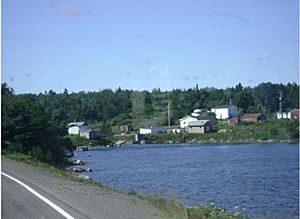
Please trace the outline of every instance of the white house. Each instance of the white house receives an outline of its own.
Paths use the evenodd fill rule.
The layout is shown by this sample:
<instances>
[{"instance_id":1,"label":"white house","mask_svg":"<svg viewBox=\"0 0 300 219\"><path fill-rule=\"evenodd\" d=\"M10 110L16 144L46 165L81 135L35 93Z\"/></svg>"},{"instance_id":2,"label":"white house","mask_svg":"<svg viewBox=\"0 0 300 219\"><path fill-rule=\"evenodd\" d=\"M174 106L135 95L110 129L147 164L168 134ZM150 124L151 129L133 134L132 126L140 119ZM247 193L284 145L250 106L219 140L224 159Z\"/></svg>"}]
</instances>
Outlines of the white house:
<instances>
[{"instance_id":1,"label":"white house","mask_svg":"<svg viewBox=\"0 0 300 219\"><path fill-rule=\"evenodd\" d=\"M237 107L233 105L228 106L224 106L225 105L221 106L217 106L211 109L211 112L215 113L217 119L223 120L227 119L232 116L236 116L238 115L238 111Z\"/></svg>"},{"instance_id":2,"label":"white house","mask_svg":"<svg viewBox=\"0 0 300 219\"><path fill-rule=\"evenodd\" d=\"M146 134L155 135L165 133L165 129L164 128L156 127L152 127L150 128L140 128L140 134Z\"/></svg>"},{"instance_id":3,"label":"white house","mask_svg":"<svg viewBox=\"0 0 300 219\"><path fill-rule=\"evenodd\" d=\"M76 135L80 134L80 131L88 129L88 127L86 123L84 122L71 122L73 123L69 123L67 126L69 135L70 134L74 134Z\"/></svg>"},{"instance_id":4,"label":"white house","mask_svg":"<svg viewBox=\"0 0 300 219\"><path fill-rule=\"evenodd\" d=\"M180 128L185 129L187 128L189 123L193 121L198 121L198 119L194 117L190 116L186 116L186 117L179 119L180 123Z\"/></svg>"}]
</instances>

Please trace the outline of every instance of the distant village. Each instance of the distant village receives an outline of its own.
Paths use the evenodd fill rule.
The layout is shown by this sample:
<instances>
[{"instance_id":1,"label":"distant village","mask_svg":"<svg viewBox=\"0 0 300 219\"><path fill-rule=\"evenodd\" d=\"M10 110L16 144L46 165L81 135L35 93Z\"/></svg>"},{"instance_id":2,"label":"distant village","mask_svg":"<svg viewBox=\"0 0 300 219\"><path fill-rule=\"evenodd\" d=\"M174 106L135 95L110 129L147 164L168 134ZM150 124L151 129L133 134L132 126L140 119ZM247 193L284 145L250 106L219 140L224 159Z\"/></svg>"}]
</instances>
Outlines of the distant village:
<instances>
[{"instance_id":1,"label":"distant village","mask_svg":"<svg viewBox=\"0 0 300 219\"><path fill-rule=\"evenodd\" d=\"M238 112L238 108L233 105L222 105L211 108L210 110L206 109L195 109L191 114L179 119L179 127L172 127L167 128L161 127L144 127L140 128L138 133L134 133L135 135L135 143L142 143L145 135L150 135L154 136L166 133L189 133L204 134L209 133L213 131L213 127L220 121L227 121L228 124L233 126L238 125L242 122L256 123L261 122L267 119L265 115L261 113L256 113L246 114L240 117ZM87 139L98 139L101 135L101 131L97 129L91 129L86 122L72 122L67 125L69 135L78 135ZM289 112L277 112L277 119L282 119L299 120L299 109L294 109ZM133 133L133 126L130 124L120 126L120 131L123 133ZM219 132L223 132L220 129Z\"/></svg>"}]
</instances>

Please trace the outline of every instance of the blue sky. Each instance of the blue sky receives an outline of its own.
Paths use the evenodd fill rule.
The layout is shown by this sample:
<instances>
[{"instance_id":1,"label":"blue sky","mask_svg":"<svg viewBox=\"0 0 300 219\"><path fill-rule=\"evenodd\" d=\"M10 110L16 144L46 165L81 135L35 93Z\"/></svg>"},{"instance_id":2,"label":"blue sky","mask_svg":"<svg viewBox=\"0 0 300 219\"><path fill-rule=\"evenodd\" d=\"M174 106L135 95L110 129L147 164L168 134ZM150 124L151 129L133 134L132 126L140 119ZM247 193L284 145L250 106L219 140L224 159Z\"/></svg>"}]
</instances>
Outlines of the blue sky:
<instances>
[{"instance_id":1,"label":"blue sky","mask_svg":"<svg viewBox=\"0 0 300 219\"><path fill-rule=\"evenodd\" d=\"M241 83L245 86L255 86L262 82L285 83L299 81L299 55L298 50L299 40L298 35L299 21L298 14L299 6L297 0L153 0L74 0L70 1L50 0L2 0L2 82L7 82L18 93L35 93L53 90L61 93L66 87L70 92L87 91L95 91L107 88L115 89L119 87L128 89L149 90L159 87L164 90L170 90L174 88L191 88L197 84L201 87L227 88Z\"/></svg>"}]
</instances>

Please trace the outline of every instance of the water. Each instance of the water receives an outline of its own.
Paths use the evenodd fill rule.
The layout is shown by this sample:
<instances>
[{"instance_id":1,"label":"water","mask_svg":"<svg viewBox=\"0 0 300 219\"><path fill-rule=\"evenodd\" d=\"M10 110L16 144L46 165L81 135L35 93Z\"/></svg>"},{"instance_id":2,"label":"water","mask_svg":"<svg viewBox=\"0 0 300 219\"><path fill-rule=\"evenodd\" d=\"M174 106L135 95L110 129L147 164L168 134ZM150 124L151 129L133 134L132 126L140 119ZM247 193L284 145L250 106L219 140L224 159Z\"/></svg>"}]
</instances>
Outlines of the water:
<instances>
[{"instance_id":1,"label":"water","mask_svg":"<svg viewBox=\"0 0 300 219\"><path fill-rule=\"evenodd\" d=\"M254 217L267 216L271 218L298 218L299 212L299 147L295 144L263 144L211 145L125 145L120 148L104 151L75 152L75 158L90 162L86 167L91 167L94 171L86 174L96 181L124 191L134 190L139 193L148 195L159 194L168 199L177 198L186 206L198 206L212 203L219 207L225 207L233 213L237 211Z\"/></svg>"}]
</instances>

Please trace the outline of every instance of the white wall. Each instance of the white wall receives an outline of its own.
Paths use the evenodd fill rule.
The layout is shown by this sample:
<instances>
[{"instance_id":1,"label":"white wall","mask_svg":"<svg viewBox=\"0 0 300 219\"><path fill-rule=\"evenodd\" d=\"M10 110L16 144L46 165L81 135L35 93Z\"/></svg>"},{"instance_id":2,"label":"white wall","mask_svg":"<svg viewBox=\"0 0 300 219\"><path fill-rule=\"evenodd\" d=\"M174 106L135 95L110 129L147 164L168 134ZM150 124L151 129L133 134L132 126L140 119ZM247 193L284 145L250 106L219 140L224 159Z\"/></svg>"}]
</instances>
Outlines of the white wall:
<instances>
[{"instance_id":1,"label":"white wall","mask_svg":"<svg viewBox=\"0 0 300 219\"><path fill-rule=\"evenodd\" d=\"M164 130L166 129L157 127L155 128L140 128L140 134L150 134L155 135L159 133L160 132L164 133L166 131Z\"/></svg>"},{"instance_id":2,"label":"white wall","mask_svg":"<svg viewBox=\"0 0 300 219\"><path fill-rule=\"evenodd\" d=\"M228 112L228 108L223 108L219 109L211 109L212 112L216 114L216 118L219 119L228 119L229 115Z\"/></svg>"},{"instance_id":3,"label":"white wall","mask_svg":"<svg viewBox=\"0 0 300 219\"><path fill-rule=\"evenodd\" d=\"M80 131L83 130L87 129L89 127L85 125L83 126L78 127L80 126L72 126L68 128L68 132L69 134L73 134L77 135L80 134Z\"/></svg>"},{"instance_id":4,"label":"white wall","mask_svg":"<svg viewBox=\"0 0 300 219\"><path fill-rule=\"evenodd\" d=\"M212 107L211 112L214 112L216 114L216 118L219 119L223 119L221 120L227 119L232 116L237 116L238 114L238 110L236 106L230 106L227 108L223 108L213 109Z\"/></svg>"},{"instance_id":5,"label":"white wall","mask_svg":"<svg viewBox=\"0 0 300 219\"><path fill-rule=\"evenodd\" d=\"M68 128L68 133L71 134L75 134L75 135L79 134L80 130L78 126L73 126Z\"/></svg>"},{"instance_id":6,"label":"white wall","mask_svg":"<svg viewBox=\"0 0 300 219\"><path fill-rule=\"evenodd\" d=\"M191 117L187 117L186 119L180 121L180 128L187 128L188 127L188 123L192 121L198 121L198 119L196 118Z\"/></svg>"}]
</instances>

